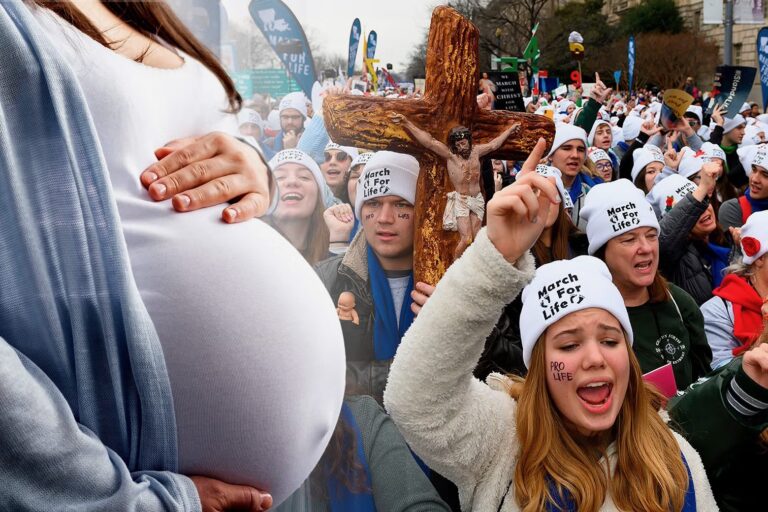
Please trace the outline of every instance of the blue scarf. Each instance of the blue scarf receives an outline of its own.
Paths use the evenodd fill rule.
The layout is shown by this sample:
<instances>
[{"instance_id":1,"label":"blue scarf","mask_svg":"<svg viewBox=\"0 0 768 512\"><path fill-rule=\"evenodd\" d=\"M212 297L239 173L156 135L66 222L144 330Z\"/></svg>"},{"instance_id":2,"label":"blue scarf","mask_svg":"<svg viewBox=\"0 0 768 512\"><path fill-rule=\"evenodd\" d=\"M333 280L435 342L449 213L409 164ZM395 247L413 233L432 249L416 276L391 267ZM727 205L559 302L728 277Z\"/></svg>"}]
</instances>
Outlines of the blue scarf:
<instances>
[{"instance_id":1,"label":"blue scarf","mask_svg":"<svg viewBox=\"0 0 768 512\"><path fill-rule=\"evenodd\" d=\"M552 496L554 501L547 504L547 512L577 512L575 503L566 488L562 488L563 496L561 496L555 483L551 478L548 478L550 495ZM690 469L684 455L680 453L688 475L688 488L685 497L683 507L680 512L696 512L697 508L696 505L695 490Z\"/></svg>"},{"instance_id":2,"label":"blue scarf","mask_svg":"<svg viewBox=\"0 0 768 512\"><path fill-rule=\"evenodd\" d=\"M719 287L723 279L723 271L728 266L729 258L731 252L730 248L724 247L708 242L707 245L707 251L705 251L703 255L707 260L710 265L712 278L713 288Z\"/></svg>"},{"instance_id":3,"label":"blue scarf","mask_svg":"<svg viewBox=\"0 0 768 512\"><path fill-rule=\"evenodd\" d=\"M752 207L752 212L757 212L761 211L768 210L768 199L753 199L751 196L750 190L748 187L745 192L745 197Z\"/></svg>"},{"instance_id":4,"label":"blue scarf","mask_svg":"<svg viewBox=\"0 0 768 512\"><path fill-rule=\"evenodd\" d=\"M331 512L375 512L376 508L372 492L372 486L370 470L365 456L361 431L348 404L344 402L342 408L340 421L346 422L354 430L356 451L356 461L361 464L366 475L365 484L369 491L360 493L354 493L333 474L328 477L327 486L329 495ZM342 451L345 452L353 441L347 437L344 438Z\"/></svg>"},{"instance_id":5,"label":"blue scarf","mask_svg":"<svg viewBox=\"0 0 768 512\"><path fill-rule=\"evenodd\" d=\"M390 287L385 274L373 250L368 245L367 250L367 260L374 306L374 349L376 360L388 360L393 358L402 337L413 322L414 316L410 306L410 293L413 289L413 274L410 278L401 309L399 326L397 319Z\"/></svg>"},{"instance_id":6,"label":"blue scarf","mask_svg":"<svg viewBox=\"0 0 768 512\"><path fill-rule=\"evenodd\" d=\"M356 235L360 227L360 223L358 219L355 216L353 227L350 233L348 240L350 244Z\"/></svg>"},{"instance_id":7,"label":"blue scarf","mask_svg":"<svg viewBox=\"0 0 768 512\"><path fill-rule=\"evenodd\" d=\"M598 184L603 182L603 180L597 177L591 177L581 172L579 172L576 176L571 186L568 190L570 197L575 205L582 193L583 184L588 186L588 190Z\"/></svg>"},{"instance_id":8,"label":"blue scarf","mask_svg":"<svg viewBox=\"0 0 768 512\"><path fill-rule=\"evenodd\" d=\"M3 50L0 95L0 336L40 368L61 392L77 420L120 456L130 470L177 470L177 438L171 388L160 343L133 279L109 178L85 100L74 73L54 49L35 18L22 1L0 2L0 46ZM58 503L63 508L82 509L73 495L70 501Z\"/></svg>"}]
</instances>

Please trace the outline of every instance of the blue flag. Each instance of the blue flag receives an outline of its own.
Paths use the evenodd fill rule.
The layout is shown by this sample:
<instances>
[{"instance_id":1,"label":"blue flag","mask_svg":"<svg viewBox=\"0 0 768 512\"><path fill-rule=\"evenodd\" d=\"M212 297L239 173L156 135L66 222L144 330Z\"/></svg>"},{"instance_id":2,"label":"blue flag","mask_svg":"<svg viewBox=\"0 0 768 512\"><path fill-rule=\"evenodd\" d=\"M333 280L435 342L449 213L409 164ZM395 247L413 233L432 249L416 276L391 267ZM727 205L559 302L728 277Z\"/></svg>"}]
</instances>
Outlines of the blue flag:
<instances>
[{"instance_id":1,"label":"blue flag","mask_svg":"<svg viewBox=\"0 0 768 512\"><path fill-rule=\"evenodd\" d=\"M764 27L758 32L757 43L758 60L760 79L762 88L763 108L764 113L768 104L768 27Z\"/></svg>"},{"instance_id":2,"label":"blue flag","mask_svg":"<svg viewBox=\"0 0 768 512\"><path fill-rule=\"evenodd\" d=\"M355 61L361 36L361 23L358 17L353 22L350 33L349 44L348 64L347 69L347 76L351 77L354 72Z\"/></svg>"},{"instance_id":3,"label":"blue flag","mask_svg":"<svg viewBox=\"0 0 768 512\"><path fill-rule=\"evenodd\" d=\"M314 63L309 45L305 34L300 24L290 9L281 0L252 0L249 6L249 10L253 19L287 70L308 98L311 97L313 85L317 78Z\"/></svg>"},{"instance_id":4,"label":"blue flag","mask_svg":"<svg viewBox=\"0 0 768 512\"><path fill-rule=\"evenodd\" d=\"M614 71L614 80L618 88L621 79L622 71L620 70L616 70L618 71Z\"/></svg>"},{"instance_id":5,"label":"blue flag","mask_svg":"<svg viewBox=\"0 0 768 512\"><path fill-rule=\"evenodd\" d=\"M631 93L633 86L633 80L635 61L635 41L634 36L630 36L628 46L628 89Z\"/></svg>"},{"instance_id":6,"label":"blue flag","mask_svg":"<svg viewBox=\"0 0 768 512\"><path fill-rule=\"evenodd\" d=\"M368 37L367 46L367 50L366 59L373 59L375 55L376 48L377 42L377 33L374 31L370 31Z\"/></svg>"}]
</instances>

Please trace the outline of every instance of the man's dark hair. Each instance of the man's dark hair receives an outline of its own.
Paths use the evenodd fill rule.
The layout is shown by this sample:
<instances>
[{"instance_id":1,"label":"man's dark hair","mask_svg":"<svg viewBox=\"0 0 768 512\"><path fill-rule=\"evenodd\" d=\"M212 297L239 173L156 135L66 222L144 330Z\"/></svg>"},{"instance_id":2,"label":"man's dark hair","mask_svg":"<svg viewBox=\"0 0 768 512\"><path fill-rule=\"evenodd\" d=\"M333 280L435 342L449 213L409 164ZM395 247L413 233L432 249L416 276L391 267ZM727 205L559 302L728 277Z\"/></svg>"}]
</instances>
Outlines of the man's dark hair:
<instances>
[{"instance_id":1,"label":"man's dark hair","mask_svg":"<svg viewBox=\"0 0 768 512\"><path fill-rule=\"evenodd\" d=\"M472 136L471 131L467 128L463 126L456 126L450 130L448 137L448 142L450 147L454 147L456 143L460 140L467 139L471 144L472 140Z\"/></svg>"}]
</instances>

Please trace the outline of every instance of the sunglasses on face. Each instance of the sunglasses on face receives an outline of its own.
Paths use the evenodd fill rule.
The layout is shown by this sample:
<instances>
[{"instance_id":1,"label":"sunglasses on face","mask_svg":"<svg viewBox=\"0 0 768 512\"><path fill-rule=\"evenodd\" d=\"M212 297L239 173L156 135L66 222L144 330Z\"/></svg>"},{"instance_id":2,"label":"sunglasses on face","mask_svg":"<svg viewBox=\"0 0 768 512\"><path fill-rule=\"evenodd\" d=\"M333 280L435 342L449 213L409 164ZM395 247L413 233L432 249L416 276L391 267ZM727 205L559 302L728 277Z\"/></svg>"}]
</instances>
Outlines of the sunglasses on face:
<instances>
[{"instance_id":1,"label":"sunglasses on face","mask_svg":"<svg viewBox=\"0 0 768 512\"><path fill-rule=\"evenodd\" d=\"M335 159L339 164L345 161L350 157L346 153L342 152L335 152ZM329 163L334 159L334 155L326 151L324 154L325 163Z\"/></svg>"}]
</instances>

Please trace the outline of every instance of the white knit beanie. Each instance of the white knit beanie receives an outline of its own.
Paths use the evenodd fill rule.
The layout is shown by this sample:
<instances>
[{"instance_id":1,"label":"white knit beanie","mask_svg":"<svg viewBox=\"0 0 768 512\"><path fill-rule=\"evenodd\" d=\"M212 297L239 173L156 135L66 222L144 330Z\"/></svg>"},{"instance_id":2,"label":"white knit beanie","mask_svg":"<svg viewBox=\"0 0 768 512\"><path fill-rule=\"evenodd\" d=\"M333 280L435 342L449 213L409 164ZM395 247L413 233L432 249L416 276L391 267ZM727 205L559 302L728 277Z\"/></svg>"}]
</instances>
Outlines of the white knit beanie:
<instances>
[{"instance_id":1,"label":"white knit beanie","mask_svg":"<svg viewBox=\"0 0 768 512\"><path fill-rule=\"evenodd\" d=\"M303 92L292 92L283 97L279 104L278 109L280 113L287 109L294 109L300 112L304 117L306 119L308 115L307 108L306 97Z\"/></svg>"},{"instance_id":2,"label":"white knit beanie","mask_svg":"<svg viewBox=\"0 0 768 512\"><path fill-rule=\"evenodd\" d=\"M743 264L750 265L768 251L768 211L754 212L749 216L746 222L741 229L741 245L743 256Z\"/></svg>"},{"instance_id":3,"label":"white knit beanie","mask_svg":"<svg viewBox=\"0 0 768 512\"><path fill-rule=\"evenodd\" d=\"M547 157L551 157L557 149L567 142L573 140L579 140L583 142L586 150L587 145L587 133L581 128L571 124L561 123L556 123L556 131L552 147Z\"/></svg>"},{"instance_id":4,"label":"white knit beanie","mask_svg":"<svg viewBox=\"0 0 768 512\"><path fill-rule=\"evenodd\" d=\"M386 151L378 151L366 164L360 176L355 201L355 216L361 220L361 210L363 203L374 198L393 195L401 198L415 205L415 200L417 180L420 168L417 159L410 155Z\"/></svg>"},{"instance_id":5,"label":"white knit beanie","mask_svg":"<svg viewBox=\"0 0 768 512\"><path fill-rule=\"evenodd\" d=\"M564 209L568 210L572 209L574 205L569 193L566 190L562 178L562 174L560 170L552 166L544 165L536 165L536 172L545 177L554 177L557 189L560 194L563 206Z\"/></svg>"},{"instance_id":6,"label":"white knit beanie","mask_svg":"<svg viewBox=\"0 0 768 512\"><path fill-rule=\"evenodd\" d=\"M689 112L694 114L699 119L699 123L702 124L703 122L703 108L699 105L692 105L687 108L686 112Z\"/></svg>"},{"instance_id":7,"label":"white knit beanie","mask_svg":"<svg viewBox=\"0 0 768 512\"><path fill-rule=\"evenodd\" d=\"M715 159L719 159L725 162L726 158L725 152L717 145L710 142L706 142L701 146L700 151L708 161ZM700 156L698 152L696 156Z\"/></svg>"},{"instance_id":8,"label":"white knit beanie","mask_svg":"<svg viewBox=\"0 0 768 512\"><path fill-rule=\"evenodd\" d=\"M633 166L631 172L632 181L634 182L642 170L649 164L653 162L659 162L664 164L663 154L661 155L660 151L656 151L649 146L645 146L634 151L633 155Z\"/></svg>"},{"instance_id":9,"label":"white knit beanie","mask_svg":"<svg viewBox=\"0 0 768 512\"><path fill-rule=\"evenodd\" d=\"M751 163L750 170L752 166L758 166L764 169L768 170L768 146L764 145L755 146L758 148L753 157Z\"/></svg>"},{"instance_id":10,"label":"white knit beanie","mask_svg":"<svg viewBox=\"0 0 768 512\"><path fill-rule=\"evenodd\" d=\"M287 163L295 163L303 166L309 170L313 175L319 187L322 189L325 182L324 177L317 163L306 153L297 149L287 149L279 152L269 161L269 166L274 172L281 166Z\"/></svg>"},{"instance_id":11,"label":"white knit beanie","mask_svg":"<svg viewBox=\"0 0 768 512\"><path fill-rule=\"evenodd\" d=\"M375 152L369 152L365 153L359 153L357 157L354 158L349 168L353 168L358 165L363 165L367 164L370 159L374 156Z\"/></svg>"},{"instance_id":12,"label":"white knit beanie","mask_svg":"<svg viewBox=\"0 0 768 512\"><path fill-rule=\"evenodd\" d=\"M738 127L746 124L746 120L744 118L741 114L738 114L732 118L724 118L724 124L723 131L725 135Z\"/></svg>"},{"instance_id":13,"label":"white knit beanie","mask_svg":"<svg viewBox=\"0 0 768 512\"><path fill-rule=\"evenodd\" d=\"M753 162L759 151L765 145L751 145L749 146L745 146L737 149L737 155L742 166L747 176L752 172L752 168Z\"/></svg>"},{"instance_id":14,"label":"white knit beanie","mask_svg":"<svg viewBox=\"0 0 768 512\"><path fill-rule=\"evenodd\" d=\"M739 111L739 113L747 111L751 111L751 106L749 103L745 102Z\"/></svg>"},{"instance_id":15,"label":"white knit beanie","mask_svg":"<svg viewBox=\"0 0 768 512\"><path fill-rule=\"evenodd\" d=\"M703 158L695 156L692 152L686 152L686 153L681 160L678 167L678 174L684 178L689 179L696 174L700 172L705 162Z\"/></svg>"},{"instance_id":16,"label":"white knit beanie","mask_svg":"<svg viewBox=\"0 0 768 512\"><path fill-rule=\"evenodd\" d=\"M611 163L610 157L607 152L601 149L594 147L590 147L588 150L588 158L595 164L600 161L605 160Z\"/></svg>"},{"instance_id":17,"label":"white knit beanie","mask_svg":"<svg viewBox=\"0 0 768 512\"><path fill-rule=\"evenodd\" d=\"M239 127L248 123L257 125L259 128L263 128L264 122L260 114L254 110L249 108L243 108L237 115Z\"/></svg>"},{"instance_id":18,"label":"white knit beanie","mask_svg":"<svg viewBox=\"0 0 768 512\"><path fill-rule=\"evenodd\" d=\"M341 146L331 141L325 146L324 151L337 150L345 153L349 156L354 160L360 154L356 148L347 146Z\"/></svg>"},{"instance_id":19,"label":"white knit beanie","mask_svg":"<svg viewBox=\"0 0 768 512\"><path fill-rule=\"evenodd\" d=\"M585 199L585 203L580 212L581 217L586 221L586 232L589 243L588 254L594 254L610 240L627 232L640 227L649 227L659 230L659 224L651 206L646 200L643 192L626 179L620 179L612 182L599 184L591 188Z\"/></svg>"},{"instance_id":20,"label":"white knit beanie","mask_svg":"<svg viewBox=\"0 0 768 512\"><path fill-rule=\"evenodd\" d=\"M594 139L597 129L602 125L606 125L610 127L610 122L603 120L597 120L593 125L589 133L588 138L588 142L590 146L594 145Z\"/></svg>"},{"instance_id":21,"label":"white knit beanie","mask_svg":"<svg viewBox=\"0 0 768 512\"><path fill-rule=\"evenodd\" d=\"M609 269L603 261L591 256L580 256L569 260L559 260L543 265L536 270L533 280L524 289L522 293L523 304L520 319L520 329L524 364L529 368L534 345L549 326L571 313L591 308L599 308L611 313L619 322L626 333L630 346L633 342L633 331L623 299L619 291L613 283Z\"/></svg>"},{"instance_id":22,"label":"white knit beanie","mask_svg":"<svg viewBox=\"0 0 768 512\"><path fill-rule=\"evenodd\" d=\"M688 194L696 190L697 186L690 180L678 174L672 174L658 182L647 196L647 200L652 206L658 217L662 217L668 212L682 199Z\"/></svg>"},{"instance_id":23,"label":"white knit beanie","mask_svg":"<svg viewBox=\"0 0 768 512\"><path fill-rule=\"evenodd\" d=\"M624 141L632 141L638 137L640 133L643 122L639 116L634 116L625 118L622 128L623 136Z\"/></svg>"}]
</instances>

